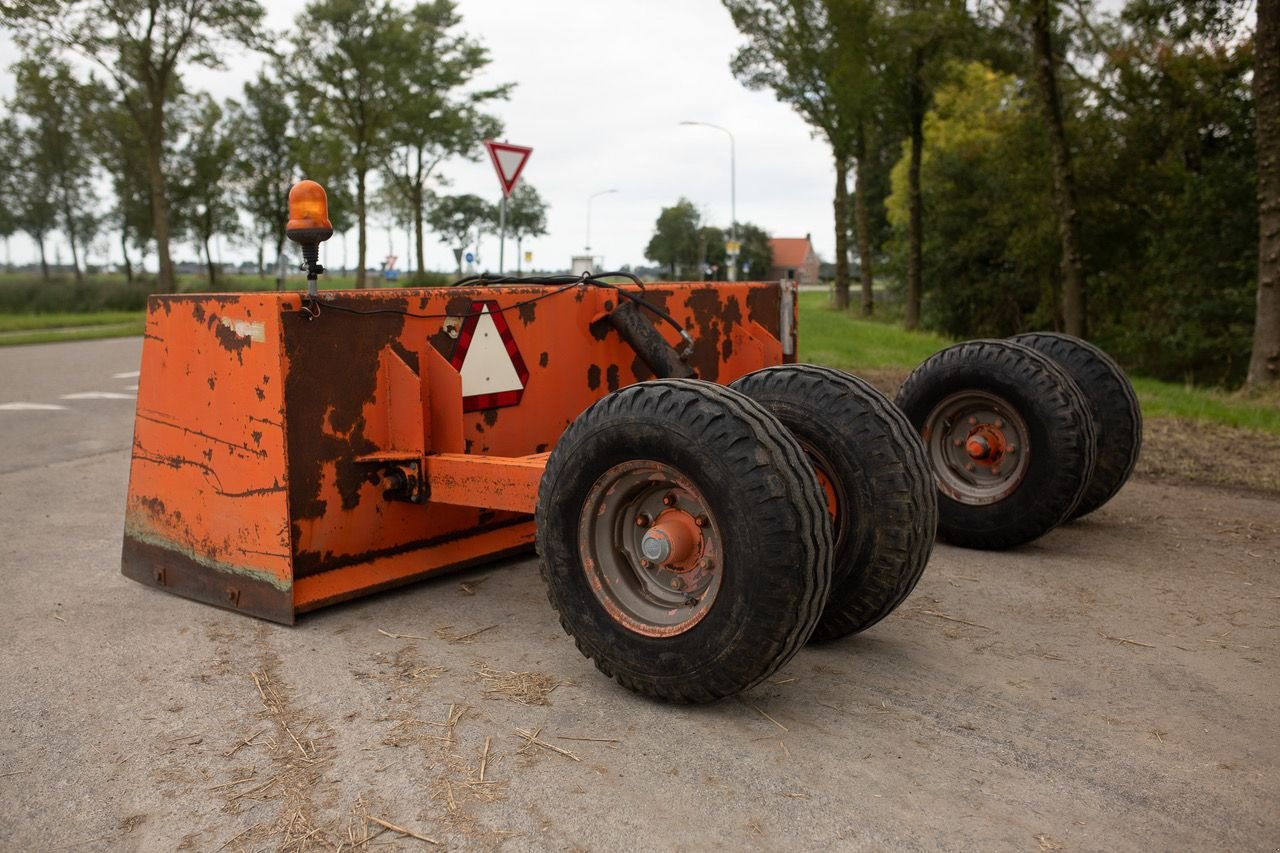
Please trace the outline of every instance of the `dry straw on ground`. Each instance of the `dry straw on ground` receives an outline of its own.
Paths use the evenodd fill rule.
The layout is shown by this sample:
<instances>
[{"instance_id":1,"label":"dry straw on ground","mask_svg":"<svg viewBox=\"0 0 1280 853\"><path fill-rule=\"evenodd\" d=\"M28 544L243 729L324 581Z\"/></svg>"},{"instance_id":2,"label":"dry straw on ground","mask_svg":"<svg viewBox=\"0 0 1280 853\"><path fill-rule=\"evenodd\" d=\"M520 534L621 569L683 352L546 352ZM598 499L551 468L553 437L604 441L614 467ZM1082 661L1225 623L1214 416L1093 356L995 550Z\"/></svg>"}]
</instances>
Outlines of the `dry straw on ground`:
<instances>
[{"instance_id":1,"label":"dry straw on ground","mask_svg":"<svg viewBox=\"0 0 1280 853\"><path fill-rule=\"evenodd\" d=\"M564 682L544 673L501 671L485 665L476 671L476 676L483 686L483 695L487 698L503 698L522 705L549 705L549 695Z\"/></svg>"}]
</instances>

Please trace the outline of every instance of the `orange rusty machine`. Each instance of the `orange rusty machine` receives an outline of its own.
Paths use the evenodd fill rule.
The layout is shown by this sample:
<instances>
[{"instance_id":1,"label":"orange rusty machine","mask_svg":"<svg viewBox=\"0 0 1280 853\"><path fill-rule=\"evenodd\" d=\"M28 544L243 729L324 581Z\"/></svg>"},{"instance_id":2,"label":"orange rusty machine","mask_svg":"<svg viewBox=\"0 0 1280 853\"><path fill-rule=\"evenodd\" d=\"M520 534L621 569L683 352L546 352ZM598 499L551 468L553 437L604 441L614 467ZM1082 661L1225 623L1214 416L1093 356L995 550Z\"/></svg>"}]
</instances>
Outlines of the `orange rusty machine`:
<instances>
[{"instance_id":1,"label":"orange rusty machine","mask_svg":"<svg viewBox=\"0 0 1280 853\"><path fill-rule=\"evenodd\" d=\"M864 381L823 368L795 364L797 301L793 287L779 283L644 283L621 276L469 279L450 287L317 293L318 244L331 233L320 185L304 181L292 191L289 235L303 246L308 292L154 296L148 305L123 547L123 574L148 585L269 620L292 624L300 613L537 546L552 603L581 650L621 685L676 701L711 701L761 682L810 639L842 636L873 625L906 598L927 562L935 531L936 492L921 439L902 414Z\"/></svg>"}]
</instances>

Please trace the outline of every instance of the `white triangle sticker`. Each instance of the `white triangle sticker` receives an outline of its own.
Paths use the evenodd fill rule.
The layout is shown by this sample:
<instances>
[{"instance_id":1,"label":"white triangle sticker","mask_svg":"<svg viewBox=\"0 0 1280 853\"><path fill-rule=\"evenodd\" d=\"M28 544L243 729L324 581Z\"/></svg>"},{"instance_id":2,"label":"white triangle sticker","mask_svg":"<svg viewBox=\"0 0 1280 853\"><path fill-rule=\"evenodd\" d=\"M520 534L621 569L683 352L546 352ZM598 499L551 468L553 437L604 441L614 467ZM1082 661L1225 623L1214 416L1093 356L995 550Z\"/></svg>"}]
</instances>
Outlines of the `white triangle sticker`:
<instances>
[{"instance_id":1,"label":"white triangle sticker","mask_svg":"<svg viewBox=\"0 0 1280 853\"><path fill-rule=\"evenodd\" d=\"M524 386L487 306L477 318L477 324L460 370L462 385L462 393L464 397L520 390Z\"/></svg>"}]
</instances>

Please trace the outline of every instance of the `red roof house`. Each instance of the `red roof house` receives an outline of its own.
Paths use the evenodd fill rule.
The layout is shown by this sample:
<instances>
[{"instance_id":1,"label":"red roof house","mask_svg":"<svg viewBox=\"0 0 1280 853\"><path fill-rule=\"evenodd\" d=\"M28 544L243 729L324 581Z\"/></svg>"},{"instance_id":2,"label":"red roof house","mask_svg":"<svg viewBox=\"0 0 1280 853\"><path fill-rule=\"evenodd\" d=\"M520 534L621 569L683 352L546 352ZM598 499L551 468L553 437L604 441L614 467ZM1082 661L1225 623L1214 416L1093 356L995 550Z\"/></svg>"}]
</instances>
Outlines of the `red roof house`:
<instances>
[{"instance_id":1,"label":"red roof house","mask_svg":"<svg viewBox=\"0 0 1280 853\"><path fill-rule=\"evenodd\" d=\"M774 238L770 240L772 255L772 264L768 276L768 280L792 279L801 284L817 284L819 280L819 268L820 262L813 248L809 234L802 238Z\"/></svg>"}]
</instances>

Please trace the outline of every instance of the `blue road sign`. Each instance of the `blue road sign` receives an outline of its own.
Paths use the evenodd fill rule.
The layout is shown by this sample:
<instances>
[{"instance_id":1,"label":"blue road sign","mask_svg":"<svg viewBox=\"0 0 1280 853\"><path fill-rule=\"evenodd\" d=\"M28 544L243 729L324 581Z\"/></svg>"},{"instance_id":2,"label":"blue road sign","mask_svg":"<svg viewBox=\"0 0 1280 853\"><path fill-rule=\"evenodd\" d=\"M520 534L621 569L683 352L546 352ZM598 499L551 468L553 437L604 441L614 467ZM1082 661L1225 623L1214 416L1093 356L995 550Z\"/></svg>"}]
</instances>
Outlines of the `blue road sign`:
<instances>
[{"instance_id":1,"label":"blue road sign","mask_svg":"<svg viewBox=\"0 0 1280 853\"><path fill-rule=\"evenodd\" d=\"M467 263L472 263L475 259L475 255L471 252L467 252L465 255L465 259Z\"/></svg>"}]
</instances>

